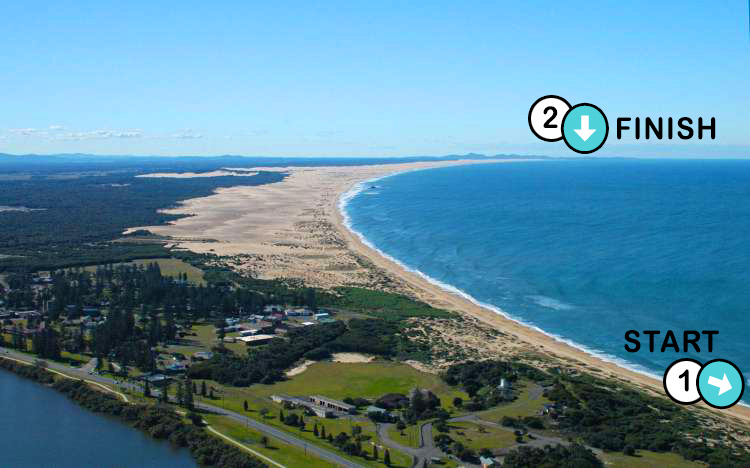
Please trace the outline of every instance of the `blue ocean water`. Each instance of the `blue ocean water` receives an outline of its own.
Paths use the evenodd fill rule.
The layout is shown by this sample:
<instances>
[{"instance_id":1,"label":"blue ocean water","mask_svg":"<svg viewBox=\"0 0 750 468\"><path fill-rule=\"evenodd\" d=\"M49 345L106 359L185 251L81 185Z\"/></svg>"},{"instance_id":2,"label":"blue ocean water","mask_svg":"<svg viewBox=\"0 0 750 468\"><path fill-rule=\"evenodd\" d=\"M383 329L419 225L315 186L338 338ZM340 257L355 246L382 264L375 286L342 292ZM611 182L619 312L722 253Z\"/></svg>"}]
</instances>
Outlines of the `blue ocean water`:
<instances>
[{"instance_id":1,"label":"blue ocean water","mask_svg":"<svg viewBox=\"0 0 750 468\"><path fill-rule=\"evenodd\" d=\"M734 362L750 376L750 313L750 161L697 161L581 160L577 161L547 161L454 167L404 173L367 183L344 207L351 225L379 250L436 280L455 287L481 302L493 305L510 316L598 354L659 376L670 362L681 357L693 357L703 362L720 357ZM644 345L638 353L626 353L624 334L628 330L662 330L657 347L668 329L676 331L681 350L650 353ZM701 353L682 351L682 330L718 330L712 353L707 353L705 336L701 339Z\"/></svg>"}]
</instances>

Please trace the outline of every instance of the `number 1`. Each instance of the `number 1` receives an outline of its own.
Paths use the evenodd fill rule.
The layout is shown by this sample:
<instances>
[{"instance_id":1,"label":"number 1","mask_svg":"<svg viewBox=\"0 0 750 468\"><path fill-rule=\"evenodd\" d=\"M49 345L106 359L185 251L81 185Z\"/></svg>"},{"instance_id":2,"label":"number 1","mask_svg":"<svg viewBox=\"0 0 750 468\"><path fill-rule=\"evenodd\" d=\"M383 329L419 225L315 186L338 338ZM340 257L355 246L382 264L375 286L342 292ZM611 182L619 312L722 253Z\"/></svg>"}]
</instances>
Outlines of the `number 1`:
<instances>
[{"instance_id":1,"label":"number 1","mask_svg":"<svg viewBox=\"0 0 750 468\"><path fill-rule=\"evenodd\" d=\"M680 378L685 378L685 392L688 392L689 390L689 373L688 369L685 369L685 371L677 377Z\"/></svg>"}]
</instances>

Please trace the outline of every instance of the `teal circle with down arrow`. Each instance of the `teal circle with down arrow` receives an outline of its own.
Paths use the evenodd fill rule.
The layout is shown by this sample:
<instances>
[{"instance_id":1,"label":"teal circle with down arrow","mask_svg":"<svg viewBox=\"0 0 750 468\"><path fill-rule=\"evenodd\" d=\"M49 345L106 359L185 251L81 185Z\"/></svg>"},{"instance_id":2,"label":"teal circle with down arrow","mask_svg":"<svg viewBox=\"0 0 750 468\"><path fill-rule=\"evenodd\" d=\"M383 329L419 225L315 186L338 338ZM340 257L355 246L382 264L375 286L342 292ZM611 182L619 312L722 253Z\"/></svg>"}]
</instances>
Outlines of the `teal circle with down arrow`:
<instances>
[{"instance_id":1,"label":"teal circle with down arrow","mask_svg":"<svg viewBox=\"0 0 750 468\"><path fill-rule=\"evenodd\" d=\"M608 123L605 115L597 106L587 103L583 103L572 107L566 114L563 119L563 138L567 146L574 151L583 154L593 153L602 147L608 136Z\"/></svg>"},{"instance_id":2,"label":"teal circle with down arrow","mask_svg":"<svg viewBox=\"0 0 750 468\"><path fill-rule=\"evenodd\" d=\"M737 366L729 361L721 359L717 359L708 362L703 366L698 375L698 390L703 400L709 405L715 408L723 409L728 408L736 404L741 398L743 394L745 386L745 381L741 372Z\"/></svg>"}]
</instances>

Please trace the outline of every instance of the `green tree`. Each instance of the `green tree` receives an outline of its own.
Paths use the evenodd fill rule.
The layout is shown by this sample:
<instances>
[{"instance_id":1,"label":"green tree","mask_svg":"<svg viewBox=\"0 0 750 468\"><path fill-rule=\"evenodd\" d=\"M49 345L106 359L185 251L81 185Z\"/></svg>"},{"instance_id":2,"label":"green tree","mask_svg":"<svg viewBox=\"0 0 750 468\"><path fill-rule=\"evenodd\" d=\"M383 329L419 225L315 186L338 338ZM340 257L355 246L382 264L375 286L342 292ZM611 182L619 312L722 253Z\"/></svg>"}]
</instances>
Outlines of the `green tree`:
<instances>
[{"instance_id":1,"label":"green tree","mask_svg":"<svg viewBox=\"0 0 750 468\"><path fill-rule=\"evenodd\" d=\"M207 397L208 396L207 392L207 388L205 380L201 382L201 394L203 397Z\"/></svg>"},{"instance_id":2,"label":"green tree","mask_svg":"<svg viewBox=\"0 0 750 468\"><path fill-rule=\"evenodd\" d=\"M194 383L188 378L186 381L184 395L183 393L183 398L184 406L191 411L194 407L194 400L193 391Z\"/></svg>"},{"instance_id":3,"label":"green tree","mask_svg":"<svg viewBox=\"0 0 750 468\"><path fill-rule=\"evenodd\" d=\"M387 449L386 448L384 455L383 463L387 466L391 466L391 462L389 450Z\"/></svg>"},{"instance_id":4,"label":"green tree","mask_svg":"<svg viewBox=\"0 0 750 468\"><path fill-rule=\"evenodd\" d=\"M176 401L177 405L182 406L184 406L185 399L184 396L184 387L182 382L178 380L176 390Z\"/></svg>"},{"instance_id":5,"label":"green tree","mask_svg":"<svg viewBox=\"0 0 750 468\"><path fill-rule=\"evenodd\" d=\"M151 397L151 391L150 384L148 380L145 381L144 390L144 397Z\"/></svg>"},{"instance_id":6,"label":"green tree","mask_svg":"<svg viewBox=\"0 0 750 468\"><path fill-rule=\"evenodd\" d=\"M246 413L248 410L248 404L247 400L244 400L243 404L243 408Z\"/></svg>"}]
</instances>

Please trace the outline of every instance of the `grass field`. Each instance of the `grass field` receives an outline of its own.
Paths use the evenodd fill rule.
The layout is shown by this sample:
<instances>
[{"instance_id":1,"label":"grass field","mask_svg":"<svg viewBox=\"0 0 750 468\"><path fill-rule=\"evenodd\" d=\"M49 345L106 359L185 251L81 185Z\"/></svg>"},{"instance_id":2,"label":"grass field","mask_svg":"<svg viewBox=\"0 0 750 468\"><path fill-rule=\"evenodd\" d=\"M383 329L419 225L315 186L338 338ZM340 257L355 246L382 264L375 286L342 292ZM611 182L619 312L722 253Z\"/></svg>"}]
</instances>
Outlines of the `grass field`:
<instances>
[{"instance_id":1,"label":"grass field","mask_svg":"<svg viewBox=\"0 0 750 468\"><path fill-rule=\"evenodd\" d=\"M411 425L402 430L398 430L395 426L391 426L388 430L388 434L392 440L404 446L418 448L420 441L420 425Z\"/></svg>"},{"instance_id":2,"label":"grass field","mask_svg":"<svg viewBox=\"0 0 750 468\"><path fill-rule=\"evenodd\" d=\"M146 266L152 263L158 263L163 276L177 277L181 273L186 273L188 281L194 284L205 284L204 275L203 271L181 260L173 258L161 258L157 259L145 259L135 260L128 262L114 264L115 266L122 265L131 265ZM86 266L83 270L94 272L98 266Z\"/></svg>"},{"instance_id":3,"label":"grass field","mask_svg":"<svg viewBox=\"0 0 750 468\"><path fill-rule=\"evenodd\" d=\"M302 466L314 468L331 467L330 463L306 453L303 449L286 444L269 436L267 447L260 443L264 434L224 417L203 414L204 420L216 430L283 465L291 467L296 466Z\"/></svg>"},{"instance_id":4,"label":"grass field","mask_svg":"<svg viewBox=\"0 0 750 468\"><path fill-rule=\"evenodd\" d=\"M494 408L477 413L480 418L488 421L498 423L504 416L515 417L521 417L538 415L544 404L551 401L540 394L539 389L532 390L535 384L528 381L521 381L517 386L519 393L518 398L512 402L501 404Z\"/></svg>"},{"instance_id":5,"label":"grass field","mask_svg":"<svg viewBox=\"0 0 750 468\"><path fill-rule=\"evenodd\" d=\"M353 425L361 425L363 435L369 438L368 444L363 444L372 454L372 443L377 443L374 424L362 415L336 419L325 419L305 416L306 428L304 432L281 423L278 418L281 407L270 400L272 394L286 394L299 396L318 394L337 399L352 397L377 398L387 393L407 393L414 387L430 389L436 394L447 409L453 410L452 401L456 395L466 399L465 394L450 387L437 376L421 372L405 364L383 361L375 361L368 363L346 363L320 362L313 364L304 372L286 381L270 385L257 385L247 388L228 387L212 382L208 384L218 389L216 400L210 400L211 404L224 407L294 433L305 439L329 449L335 449L332 445L315 437L312 430L314 424L326 427L326 432L335 435L341 432L350 433ZM411 458L404 454L390 449L393 466L411 466ZM375 466L381 466L384 447L379 449L381 463L369 462ZM249 412L243 412L244 401L248 402ZM285 415L293 412L301 415L301 411L284 410ZM265 418L259 413L264 409L269 412ZM360 463L364 459L356 458Z\"/></svg>"},{"instance_id":6,"label":"grass field","mask_svg":"<svg viewBox=\"0 0 750 468\"><path fill-rule=\"evenodd\" d=\"M456 422L448 424L450 430L448 434L453 440L461 442L465 446L477 452L482 448L495 449L510 447L516 444L515 437L513 432L497 428L488 427L472 422ZM440 433L433 428L433 436Z\"/></svg>"},{"instance_id":7,"label":"grass field","mask_svg":"<svg viewBox=\"0 0 750 468\"><path fill-rule=\"evenodd\" d=\"M621 453L612 452L603 454L600 458L604 461L606 466L618 468L660 468L664 467L677 468L695 468L704 467L708 465L698 462L690 461L683 459L680 455L671 453L661 453L639 450L635 456L627 456Z\"/></svg>"}]
</instances>

